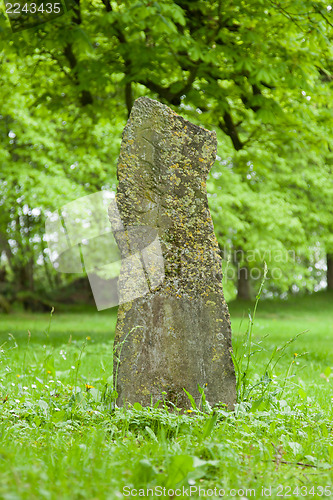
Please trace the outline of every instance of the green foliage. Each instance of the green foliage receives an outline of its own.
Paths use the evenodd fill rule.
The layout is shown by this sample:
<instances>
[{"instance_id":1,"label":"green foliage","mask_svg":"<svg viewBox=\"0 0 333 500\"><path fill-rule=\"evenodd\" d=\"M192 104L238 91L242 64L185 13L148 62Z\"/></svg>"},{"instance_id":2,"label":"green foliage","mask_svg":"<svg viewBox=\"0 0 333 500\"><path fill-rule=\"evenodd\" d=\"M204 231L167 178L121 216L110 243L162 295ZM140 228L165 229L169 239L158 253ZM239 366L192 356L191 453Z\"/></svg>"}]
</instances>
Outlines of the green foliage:
<instances>
[{"instance_id":1,"label":"green foliage","mask_svg":"<svg viewBox=\"0 0 333 500\"><path fill-rule=\"evenodd\" d=\"M147 94L169 105L190 120L217 131L220 161L216 163L208 184L215 226L221 246L244 251L243 266L262 269L263 260L259 255L252 263L247 257L255 251L295 251L296 257L279 264L280 274L277 278L270 270L276 267L276 257L270 258L267 291L276 294L296 289L316 290L324 277L313 270L323 254L333 252L332 176L332 11L324 1L268 2L257 0L251 2L166 0L150 1L83 0L74 4L66 14L31 29L10 33L5 16L1 17L1 81L0 152L2 160L0 179L1 198L0 237L2 260L17 291L23 288L54 287L55 280L43 239L45 213L81 196L102 189L115 188L116 178L115 168L122 130L134 99ZM253 280L257 292L260 280Z\"/></svg>"}]
</instances>

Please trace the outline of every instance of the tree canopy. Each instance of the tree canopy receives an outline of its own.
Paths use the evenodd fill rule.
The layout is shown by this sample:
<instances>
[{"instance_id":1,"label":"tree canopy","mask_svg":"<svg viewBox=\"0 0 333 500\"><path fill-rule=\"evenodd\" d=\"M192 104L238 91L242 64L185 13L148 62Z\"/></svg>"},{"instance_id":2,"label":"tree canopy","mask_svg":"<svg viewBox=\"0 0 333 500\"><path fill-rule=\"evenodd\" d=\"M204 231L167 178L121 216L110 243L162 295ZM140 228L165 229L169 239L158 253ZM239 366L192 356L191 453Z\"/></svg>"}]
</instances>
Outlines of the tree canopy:
<instances>
[{"instance_id":1,"label":"tree canopy","mask_svg":"<svg viewBox=\"0 0 333 500\"><path fill-rule=\"evenodd\" d=\"M15 20L2 13L0 18L1 36L0 186L1 198L0 229L1 267L6 274L14 296L23 291L54 287L60 282L50 264L43 235L46 214L79 197L103 189L114 190L116 185L116 164L122 131L134 100L143 94L157 99L192 121L217 132L219 145L218 157L207 183L215 228L223 254L235 271L227 284L231 297L237 289L240 296L248 296L250 281L255 290L261 280L258 272L266 259L270 272L266 290L270 293L318 289L323 283L323 259L333 263L332 98L333 67L332 60L332 7L324 1L255 0L225 1L186 0L136 1L82 0L62 5L64 14L29 27L29 13Z\"/></svg>"}]
</instances>

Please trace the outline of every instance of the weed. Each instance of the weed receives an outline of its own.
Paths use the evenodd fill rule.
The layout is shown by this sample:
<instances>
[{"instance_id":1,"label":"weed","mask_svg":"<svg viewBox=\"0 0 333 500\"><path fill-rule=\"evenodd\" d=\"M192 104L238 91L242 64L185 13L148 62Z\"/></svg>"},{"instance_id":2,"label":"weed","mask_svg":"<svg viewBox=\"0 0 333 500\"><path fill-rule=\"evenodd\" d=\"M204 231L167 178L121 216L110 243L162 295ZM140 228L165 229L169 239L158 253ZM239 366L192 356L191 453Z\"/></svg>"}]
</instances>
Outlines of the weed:
<instances>
[{"instance_id":1,"label":"weed","mask_svg":"<svg viewBox=\"0 0 333 500\"><path fill-rule=\"evenodd\" d=\"M249 311L248 316L249 319L243 342L235 350L235 354L232 355L235 367L236 377L237 403L248 409L254 411L260 408L266 408L270 401L275 398L281 398L288 384L294 376L292 372L297 354L293 356L285 375L277 386L271 391L275 370L280 361L284 357L289 346L299 338L305 331L298 334L283 343L282 346L274 346L261 374L259 374L255 367L255 357L265 351L264 342L270 335L266 335L260 340L254 341L253 337L256 314L261 295L267 275L267 267L265 263L264 270L264 275L254 304L253 313ZM308 353L301 353L298 358L303 356Z\"/></svg>"}]
</instances>

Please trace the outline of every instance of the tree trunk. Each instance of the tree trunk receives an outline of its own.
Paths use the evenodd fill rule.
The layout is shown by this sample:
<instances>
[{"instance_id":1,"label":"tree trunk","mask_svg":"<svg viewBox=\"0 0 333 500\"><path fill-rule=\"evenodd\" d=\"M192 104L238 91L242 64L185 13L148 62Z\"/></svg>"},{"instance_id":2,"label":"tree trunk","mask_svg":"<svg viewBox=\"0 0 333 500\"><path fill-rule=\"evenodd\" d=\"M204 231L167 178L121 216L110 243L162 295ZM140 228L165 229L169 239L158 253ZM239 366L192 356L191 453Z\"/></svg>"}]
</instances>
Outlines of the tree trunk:
<instances>
[{"instance_id":1,"label":"tree trunk","mask_svg":"<svg viewBox=\"0 0 333 500\"><path fill-rule=\"evenodd\" d=\"M238 269L238 273L237 294L237 299L248 300L252 299L251 298L251 293L249 275L249 269L246 267L241 267L239 268Z\"/></svg>"},{"instance_id":2,"label":"tree trunk","mask_svg":"<svg viewBox=\"0 0 333 500\"><path fill-rule=\"evenodd\" d=\"M329 290L333 290L333 254L327 254L327 289Z\"/></svg>"}]
</instances>

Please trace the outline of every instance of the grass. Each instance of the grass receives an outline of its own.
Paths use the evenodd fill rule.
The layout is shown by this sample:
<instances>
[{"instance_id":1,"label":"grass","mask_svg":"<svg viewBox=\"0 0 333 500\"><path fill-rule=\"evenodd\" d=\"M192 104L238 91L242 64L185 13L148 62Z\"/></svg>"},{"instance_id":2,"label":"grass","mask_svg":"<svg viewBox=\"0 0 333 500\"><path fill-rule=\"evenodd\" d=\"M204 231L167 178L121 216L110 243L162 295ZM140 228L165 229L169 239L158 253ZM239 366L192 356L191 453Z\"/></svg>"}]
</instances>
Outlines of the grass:
<instances>
[{"instance_id":1,"label":"grass","mask_svg":"<svg viewBox=\"0 0 333 500\"><path fill-rule=\"evenodd\" d=\"M254 326L246 392L233 413L222 407L211 414L196 410L188 414L166 412L163 408L145 409L136 404L134 409L110 411L112 340L116 317L115 310L98 313L92 310L74 314L54 312L50 326L50 314L18 314L11 316L0 315L0 409L0 498L5 500L26 499L116 499L140 489L155 488L155 496L183 498L191 489L192 498L197 498L199 488L213 498L227 497L263 497L263 486L268 497L275 498L285 496L309 498L330 497L333 492L332 380L333 358L333 294L320 293L284 302L263 300L259 305ZM248 326L247 313L253 303L230 303L234 340L234 350L238 357L247 352L242 343ZM276 352L276 360L283 350L284 355L274 368L268 362L276 347L285 345L284 349ZM288 344L289 340L306 330L304 334Z\"/></svg>"}]
</instances>

